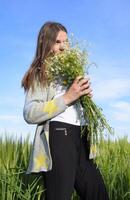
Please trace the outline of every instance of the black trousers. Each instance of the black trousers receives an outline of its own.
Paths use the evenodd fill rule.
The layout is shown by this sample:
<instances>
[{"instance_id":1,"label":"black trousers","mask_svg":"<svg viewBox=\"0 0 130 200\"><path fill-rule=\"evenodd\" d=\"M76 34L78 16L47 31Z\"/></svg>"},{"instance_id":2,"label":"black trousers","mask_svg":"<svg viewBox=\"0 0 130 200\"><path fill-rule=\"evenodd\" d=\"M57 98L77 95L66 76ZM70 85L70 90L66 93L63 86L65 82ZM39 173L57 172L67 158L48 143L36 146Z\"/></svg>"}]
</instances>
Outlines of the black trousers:
<instances>
[{"instance_id":1,"label":"black trousers","mask_svg":"<svg viewBox=\"0 0 130 200\"><path fill-rule=\"evenodd\" d=\"M52 121L54 122L50 122L50 130L49 139L52 158L52 164L53 162L52 171L44 172L43 177L44 175L44 184L46 189L45 192L45 200L70 200L72 195L74 188L82 200L109 200L108 195L101 175L99 170L93 162L92 160L89 160L89 143L86 136L81 137L80 135L81 127L61 122L56 122Z\"/></svg>"}]
</instances>

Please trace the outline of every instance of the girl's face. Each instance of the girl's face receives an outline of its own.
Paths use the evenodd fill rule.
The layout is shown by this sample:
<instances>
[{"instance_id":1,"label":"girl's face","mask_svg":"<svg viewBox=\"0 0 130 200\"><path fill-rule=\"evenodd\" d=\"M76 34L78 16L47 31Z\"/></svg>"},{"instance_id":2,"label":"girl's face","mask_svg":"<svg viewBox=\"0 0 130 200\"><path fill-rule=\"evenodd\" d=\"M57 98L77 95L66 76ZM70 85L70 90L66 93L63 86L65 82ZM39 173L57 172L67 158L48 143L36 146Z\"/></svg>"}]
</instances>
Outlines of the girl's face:
<instances>
[{"instance_id":1,"label":"girl's face","mask_svg":"<svg viewBox=\"0 0 130 200\"><path fill-rule=\"evenodd\" d=\"M59 32L56 38L56 41L51 50L51 52L56 53L58 53L62 51L68 46L68 42L67 33L63 31L59 31Z\"/></svg>"}]
</instances>

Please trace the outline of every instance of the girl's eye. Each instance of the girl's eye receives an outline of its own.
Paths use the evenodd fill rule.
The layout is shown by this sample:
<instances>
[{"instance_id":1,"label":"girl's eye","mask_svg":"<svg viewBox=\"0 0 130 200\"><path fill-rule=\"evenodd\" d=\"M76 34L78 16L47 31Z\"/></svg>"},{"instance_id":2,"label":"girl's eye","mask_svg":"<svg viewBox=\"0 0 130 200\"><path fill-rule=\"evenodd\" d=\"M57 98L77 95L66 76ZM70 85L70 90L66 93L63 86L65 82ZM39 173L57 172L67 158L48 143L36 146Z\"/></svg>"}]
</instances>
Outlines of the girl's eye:
<instances>
[{"instance_id":1,"label":"girl's eye","mask_svg":"<svg viewBox=\"0 0 130 200\"><path fill-rule=\"evenodd\" d=\"M56 44L59 44L60 42L60 40L56 40Z\"/></svg>"}]
</instances>

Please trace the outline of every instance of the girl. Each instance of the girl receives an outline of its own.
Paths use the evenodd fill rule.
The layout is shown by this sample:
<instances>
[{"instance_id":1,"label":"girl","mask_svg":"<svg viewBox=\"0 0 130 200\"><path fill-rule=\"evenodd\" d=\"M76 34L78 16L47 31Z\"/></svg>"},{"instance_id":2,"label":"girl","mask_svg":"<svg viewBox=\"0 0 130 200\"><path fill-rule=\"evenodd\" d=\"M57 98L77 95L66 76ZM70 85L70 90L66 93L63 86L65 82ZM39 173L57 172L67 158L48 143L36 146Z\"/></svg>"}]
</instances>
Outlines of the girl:
<instances>
[{"instance_id":1,"label":"girl","mask_svg":"<svg viewBox=\"0 0 130 200\"><path fill-rule=\"evenodd\" d=\"M67 42L67 30L62 24L53 22L47 22L42 26L38 36L36 55L30 67L26 73L22 81L22 85L26 92L26 96L24 110L24 118L28 124L37 124L37 126L34 141L27 173L39 172L43 173L45 188L46 188L45 195L45 200L70 200L75 187L75 189L82 200L108 200L108 197L104 183L101 175L95 164L89 158L89 143L86 136L80 137L81 125L84 126L83 114L81 118L82 108L77 101L82 95L88 95L91 99L92 95L92 91L90 86L89 77L85 78L78 76L74 81L71 86L67 89L59 84L49 83L48 82L46 71L45 59L53 54L59 53L63 51ZM85 126L86 132L87 130L87 126Z\"/></svg>"}]
</instances>

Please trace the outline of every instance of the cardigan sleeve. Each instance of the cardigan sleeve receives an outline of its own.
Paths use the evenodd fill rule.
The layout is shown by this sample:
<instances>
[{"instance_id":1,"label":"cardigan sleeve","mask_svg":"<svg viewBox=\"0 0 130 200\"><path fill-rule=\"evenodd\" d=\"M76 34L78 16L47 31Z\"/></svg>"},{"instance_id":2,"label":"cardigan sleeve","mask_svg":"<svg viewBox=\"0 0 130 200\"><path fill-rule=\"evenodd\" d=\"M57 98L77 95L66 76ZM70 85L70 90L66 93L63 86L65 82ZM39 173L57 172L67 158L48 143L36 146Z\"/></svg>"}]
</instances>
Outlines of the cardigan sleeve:
<instances>
[{"instance_id":1,"label":"cardigan sleeve","mask_svg":"<svg viewBox=\"0 0 130 200\"><path fill-rule=\"evenodd\" d=\"M48 92L47 88L43 88L43 89L36 87L33 92L31 89L26 93L25 103L23 111L23 115L26 122L30 124L40 124L50 119L63 112L64 112L67 107L64 101L63 95L60 96L54 99L53 100L53 95L51 99L48 99Z\"/></svg>"}]
</instances>

